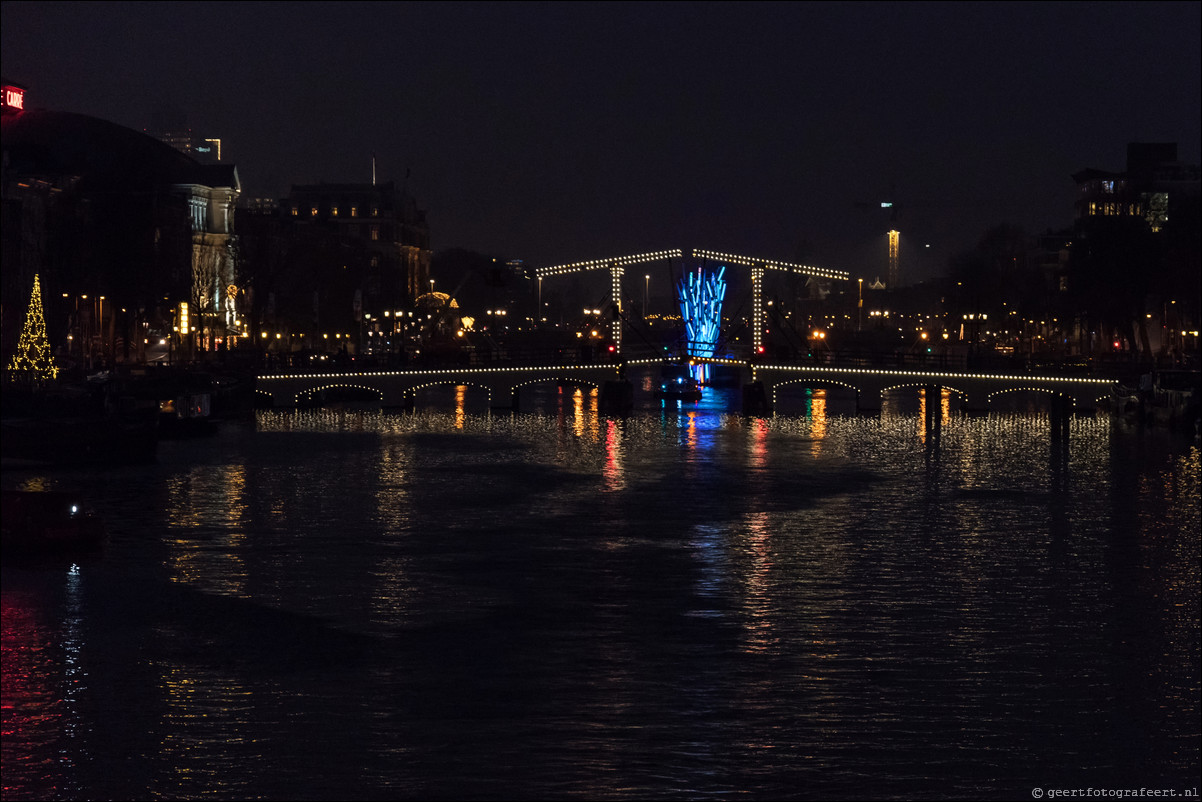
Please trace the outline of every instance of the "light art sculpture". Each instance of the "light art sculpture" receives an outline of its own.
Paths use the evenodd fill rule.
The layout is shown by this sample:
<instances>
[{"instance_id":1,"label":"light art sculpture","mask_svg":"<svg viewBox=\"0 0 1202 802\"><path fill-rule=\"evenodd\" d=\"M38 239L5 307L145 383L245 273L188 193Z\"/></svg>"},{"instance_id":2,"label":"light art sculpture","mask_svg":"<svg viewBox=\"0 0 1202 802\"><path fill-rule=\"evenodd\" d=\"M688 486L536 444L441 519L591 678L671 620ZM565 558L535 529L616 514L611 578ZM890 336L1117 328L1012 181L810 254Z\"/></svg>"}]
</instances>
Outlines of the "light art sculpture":
<instances>
[{"instance_id":1,"label":"light art sculpture","mask_svg":"<svg viewBox=\"0 0 1202 802\"><path fill-rule=\"evenodd\" d=\"M724 277L725 266L721 266L715 271L698 268L683 275L678 282L677 287L680 307L686 335L686 353L691 357L714 357L720 332L721 320L721 308L726 288ZM692 366L693 377L702 384L707 384L710 376L708 364L701 363Z\"/></svg>"}]
</instances>

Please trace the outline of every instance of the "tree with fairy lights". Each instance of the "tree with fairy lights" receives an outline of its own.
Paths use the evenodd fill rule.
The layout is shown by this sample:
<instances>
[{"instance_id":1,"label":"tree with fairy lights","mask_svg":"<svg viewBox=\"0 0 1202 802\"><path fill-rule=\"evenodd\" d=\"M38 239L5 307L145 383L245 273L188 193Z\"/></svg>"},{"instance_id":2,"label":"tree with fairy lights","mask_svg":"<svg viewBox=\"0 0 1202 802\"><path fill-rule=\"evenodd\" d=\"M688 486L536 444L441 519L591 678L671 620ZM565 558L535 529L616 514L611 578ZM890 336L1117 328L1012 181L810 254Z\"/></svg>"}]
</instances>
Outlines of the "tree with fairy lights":
<instances>
[{"instance_id":1,"label":"tree with fairy lights","mask_svg":"<svg viewBox=\"0 0 1202 802\"><path fill-rule=\"evenodd\" d=\"M41 294L39 276L35 274L28 310L16 351L7 369L10 378L34 385L40 385L56 377L58 370L53 361L46 331Z\"/></svg>"}]
</instances>

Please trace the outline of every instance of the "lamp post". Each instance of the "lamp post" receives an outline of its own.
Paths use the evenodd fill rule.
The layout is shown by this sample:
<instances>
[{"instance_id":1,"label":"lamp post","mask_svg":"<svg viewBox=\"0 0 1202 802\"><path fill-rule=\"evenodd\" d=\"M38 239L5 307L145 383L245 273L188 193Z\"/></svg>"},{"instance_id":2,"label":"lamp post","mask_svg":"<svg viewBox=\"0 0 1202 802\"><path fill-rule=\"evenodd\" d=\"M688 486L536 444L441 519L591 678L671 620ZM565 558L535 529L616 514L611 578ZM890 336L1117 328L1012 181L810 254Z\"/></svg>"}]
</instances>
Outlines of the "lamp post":
<instances>
[{"instance_id":1,"label":"lamp post","mask_svg":"<svg viewBox=\"0 0 1202 802\"><path fill-rule=\"evenodd\" d=\"M649 302L649 286L650 274L645 274L645 289L643 305L643 313L644 321L647 317L647 309Z\"/></svg>"},{"instance_id":2,"label":"lamp post","mask_svg":"<svg viewBox=\"0 0 1202 802\"><path fill-rule=\"evenodd\" d=\"M543 277L538 275L537 280L537 304L535 324L537 328L541 328L542 314L541 289Z\"/></svg>"},{"instance_id":3,"label":"lamp post","mask_svg":"<svg viewBox=\"0 0 1202 802\"><path fill-rule=\"evenodd\" d=\"M98 328L100 347L100 357L103 368L105 366L107 350L108 345L106 340L104 328L104 318L103 309L105 298L106 297L102 295L98 297Z\"/></svg>"},{"instance_id":4,"label":"lamp post","mask_svg":"<svg viewBox=\"0 0 1202 802\"><path fill-rule=\"evenodd\" d=\"M67 346L69 355L74 356L75 340L79 339L81 350L83 338L79 323L79 296L74 296L74 312L72 313L70 309L70 301L72 296L68 293L63 293L62 297L67 300L68 305Z\"/></svg>"}]
</instances>

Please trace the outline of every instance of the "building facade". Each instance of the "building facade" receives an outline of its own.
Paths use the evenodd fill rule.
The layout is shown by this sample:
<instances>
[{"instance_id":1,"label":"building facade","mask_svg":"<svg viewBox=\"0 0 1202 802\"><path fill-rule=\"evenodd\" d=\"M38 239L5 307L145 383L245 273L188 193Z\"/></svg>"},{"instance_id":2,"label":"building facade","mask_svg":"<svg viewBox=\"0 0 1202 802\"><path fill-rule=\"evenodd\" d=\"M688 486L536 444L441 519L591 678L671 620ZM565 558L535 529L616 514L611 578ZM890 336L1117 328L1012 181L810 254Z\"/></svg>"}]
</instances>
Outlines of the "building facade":
<instances>
[{"instance_id":1,"label":"building facade","mask_svg":"<svg viewBox=\"0 0 1202 802\"><path fill-rule=\"evenodd\" d=\"M340 242L360 245L368 252L371 268L364 289L364 302L383 308L411 304L427 290L431 252L429 230L424 210L418 209L415 201L390 181L382 184L338 184L294 185L284 204L284 212L297 228L317 230Z\"/></svg>"},{"instance_id":2,"label":"building facade","mask_svg":"<svg viewBox=\"0 0 1202 802\"><path fill-rule=\"evenodd\" d=\"M1086 169L1072 175L1077 185L1073 243L1065 279L1066 300L1077 315L1082 353L1108 352L1168 358L1198 349L1199 299L1202 295L1202 190L1200 166L1179 162L1176 143L1129 143L1125 171Z\"/></svg>"},{"instance_id":3,"label":"building facade","mask_svg":"<svg viewBox=\"0 0 1202 802\"><path fill-rule=\"evenodd\" d=\"M1105 218L1133 218L1143 220L1151 233L1160 233L1170 225L1170 219L1189 210L1189 204L1198 198L1200 173L1198 165L1190 165L1177 161L1177 143L1129 143L1127 150L1126 170L1119 172L1090 168L1077 172L1072 176L1077 185L1075 209L1078 230L1087 232L1090 227L1106 223Z\"/></svg>"},{"instance_id":4,"label":"building facade","mask_svg":"<svg viewBox=\"0 0 1202 802\"><path fill-rule=\"evenodd\" d=\"M249 271L257 277L253 282L255 317L264 338L287 350L353 350L365 348L373 339L390 335L398 315L410 315L419 296L430 292L430 234L424 210L392 181L378 184L337 184L295 185L269 216L262 204L246 209L246 231L254 230L254 242L245 242Z\"/></svg>"},{"instance_id":5,"label":"building facade","mask_svg":"<svg viewBox=\"0 0 1202 802\"><path fill-rule=\"evenodd\" d=\"M10 354L13 334L9 321L18 321L35 273L41 277L50 344L64 357L88 368L116 362L194 356L197 349L228 348L230 337L241 334L232 297L237 297L233 209L242 188L233 165L203 165L145 134L91 116L6 106L3 118L3 175L0 181L4 207L4 354ZM201 331L179 330L183 315Z\"/></svg>"},{"instance_id":6,"label":"building facade","mask_svg":"<svg viewBox=\"0 0 1202 802\"><path fill-rule=\"evenodd\" d=\"M235 167L231 165L199 165L186 176L187 181L171 185L172 192L187 200L192 237L190 305L192 321L188 327L197 326L194 335L195 345L203 351L235 347L239 339L247 335L246 324L239 312L238 298L240 291L236 266L235 210L241 191L241 184Z\"/></svg>"}]
</instances>

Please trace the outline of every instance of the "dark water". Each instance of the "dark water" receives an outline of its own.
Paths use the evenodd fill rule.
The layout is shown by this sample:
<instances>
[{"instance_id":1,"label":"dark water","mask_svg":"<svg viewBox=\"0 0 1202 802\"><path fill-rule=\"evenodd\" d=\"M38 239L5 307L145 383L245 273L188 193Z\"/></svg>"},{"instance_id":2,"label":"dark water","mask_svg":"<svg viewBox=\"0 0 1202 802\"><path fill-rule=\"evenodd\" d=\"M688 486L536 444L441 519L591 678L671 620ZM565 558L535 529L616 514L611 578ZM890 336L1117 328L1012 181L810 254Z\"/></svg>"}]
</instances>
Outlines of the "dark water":
<instances>
[{"instance_id":1,"label":"dark water","mask_svg":"<svg viewBox=\"0 0 1202 802\"><path fill-rule=\"evenodd\" d=\"M67 487L87 493L113 533L108 553L90 563L3 567L3 798L438 799L1028 799L1034 788L1195 789L1199 771L1199 450L1163 432L1115 430L1107 420L1077 419L1066 447L1039 413L947 418L934 434L903 401L878 418L833 417L822 394L802 400L805 415L747 418L721 412L728 399L714 393L699 407L642 410L624 421L597 416L595 395L549 395L527 414L487 413L461 391L441 408L396 415L362 410L262 413L254 423L226 425L211 439L162 443L158 464L99 472L4 473L4 485Z\"/></svg>"}]
</instances>

